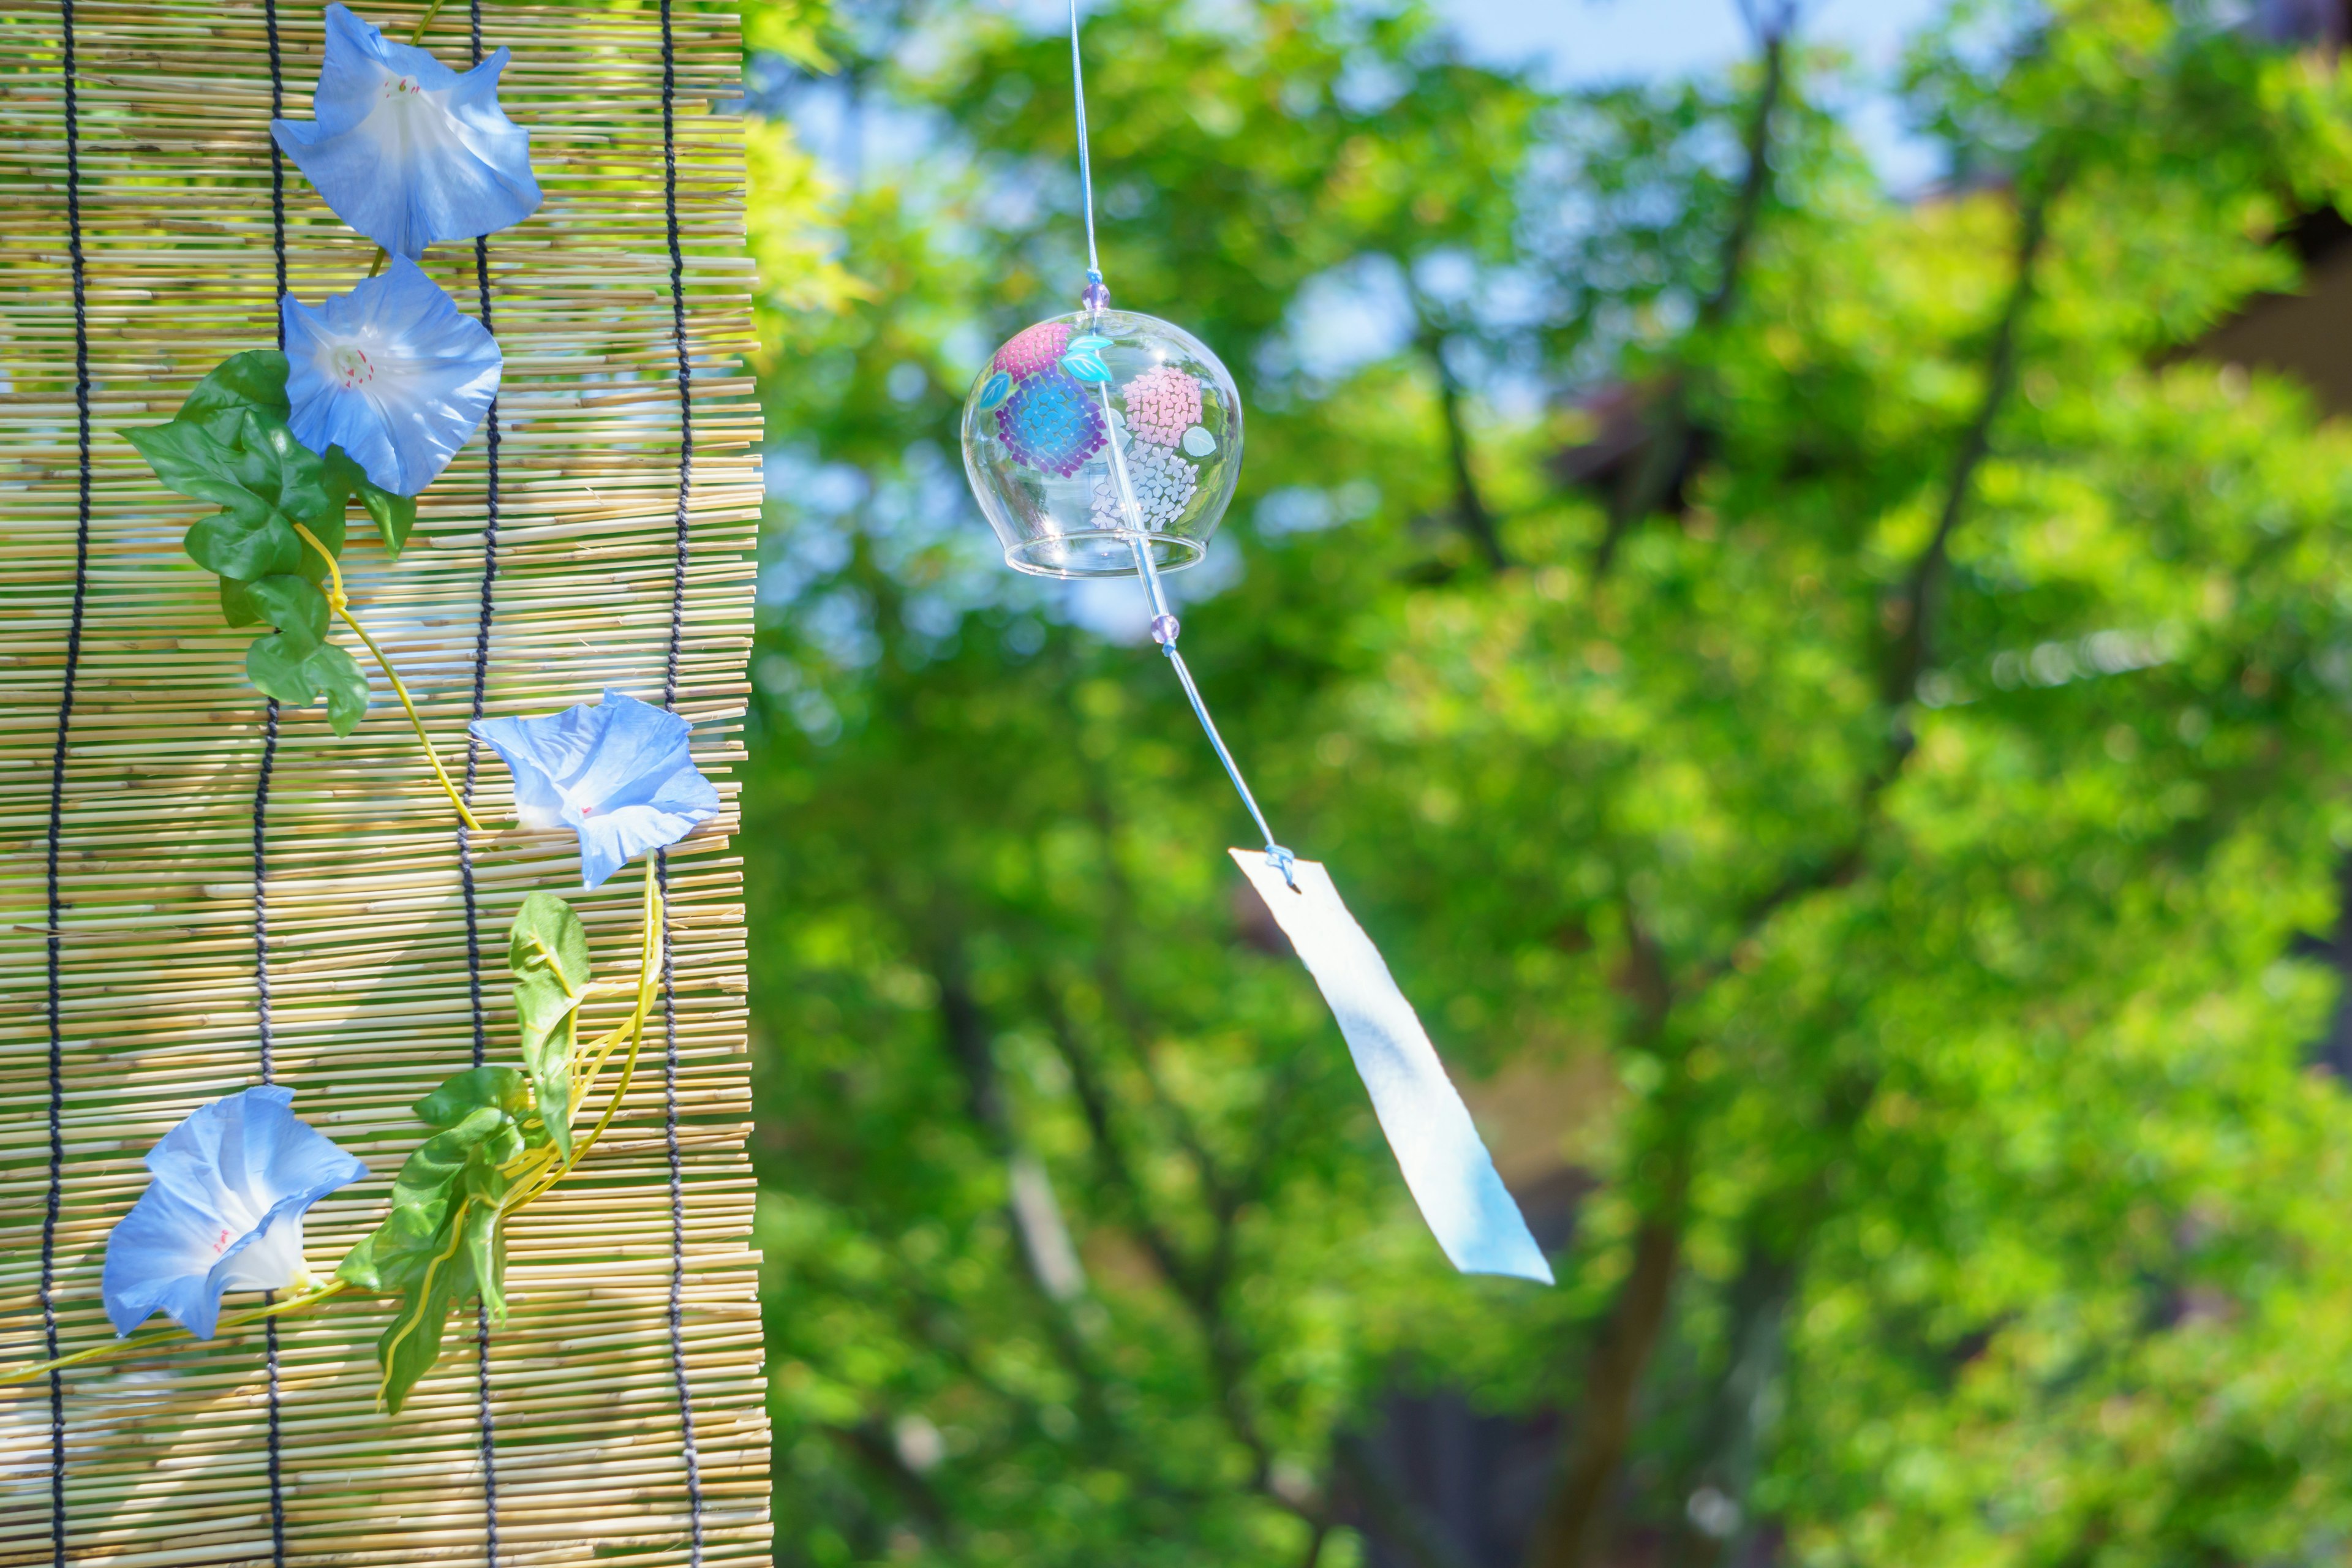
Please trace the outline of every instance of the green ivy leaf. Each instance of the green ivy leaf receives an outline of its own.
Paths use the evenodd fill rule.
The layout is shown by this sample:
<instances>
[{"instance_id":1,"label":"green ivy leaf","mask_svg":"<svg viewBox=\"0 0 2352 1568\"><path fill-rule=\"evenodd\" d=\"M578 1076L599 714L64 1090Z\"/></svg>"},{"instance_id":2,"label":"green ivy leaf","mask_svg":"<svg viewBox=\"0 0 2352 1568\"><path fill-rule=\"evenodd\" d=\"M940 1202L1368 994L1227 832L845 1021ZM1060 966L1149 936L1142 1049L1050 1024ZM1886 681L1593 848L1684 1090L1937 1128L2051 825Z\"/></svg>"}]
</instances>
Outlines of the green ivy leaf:
<instances>
[{"instance_id":1,"label":"green ivy leaf","mask_svg":"<svg viewBox=\"0 0 2352 1568\"><path fill-rule=\"evenodd\" d=\"M331 644L318 647L304 663L327 696L331 727L337 735L351 734L364 718L370 700L367 678L351 654Z\"/></svg>"},{"instance_id":2,"label":"green ivy leaf","mask_svg":"<svg viewBox=\"0 0 2352 1568\"><path fill-rule=\"evenodd\" d=\"M348 497L359 499L376 526L389 555L398 557L415 521L416 510L415 499L392 492L374 484L356 460L351 458L339 445L330 446L324 457L328 488L336 497L339 510Z\"/></svg>"},{"instance_id":3,"label":"green ivy leaf","mask_svg":"<svg viewBox=\"0 0 2352 1568\"><path fill-rule=\"evenodd\" d=\"M278 509L307 527L340 556L341 522L346 508L346 498L331 493L326 482L323 460L295 438L288 426L247 411L247 441L260 443L269 455L275 473ZM339 536L330 542L324 531L331 521Z\"/></svg>"},{"instance_id":4,"label":"green ivy leaf","mask_svg":"<svg viewBox=\"0 0 2352 1568\"><path fill-rule=\"evenodd\" d=\"M521 1075L510 1068L484 1068L455 1075L414 1107L421 1118L440 1128L410 1155L394 1182L391 1214L338 1265L337 1276L369 1290L394 1292L401 1298L394 1317L379 1341L380 1399L396 1414L414 1385L437 1361L448 1313L468 1296L478 1294L495 1320L503 1321L505 1250L499 1225L516 1184L501 1168L522 1153L526 1142L517 1112L528 1104Z\"/></svg>"},{"instance_id":5,"label":"green ivy leaf","mask_svg":"<svg viewBox=\"0 0 2352 1568\"><path fill-rule=\"evenodd\" d=\"M412 1106L413 1112L431 1126L441 1129L457 1127L468 1116L484 1108L497 1109L520 1121L530 1105L529 1083L521 1072L510 1067L491 1065L475 1068L455 1075Z\"/></svg>"},{"instance_id":6,"label":"green ivy leaf","mask_svg":"<svg viewBox=\"0 0 2352 1568\"><path fill-rule=\"evenodd\" d=\"M184 541L185 551L199 565L226 579L248 583L268 575L299 571L304 564L305 549L286 519L265 506L257 516L224 511L199 521L190 528Z\"/></svg>"},{"instance_id":7,"label":"green ivy leaf","mask_svg":"<svg viewBox=\"0 0 2352 1568\"><path fill-rule=\"evenodd\" d=\"M247 677L267 695L290 706L306 707L323 690L328 699L331 727L339 734L350 734L365 715L368 695L367 681L355 661L347 652L328 643L303 649L299 639L280 634L257 639L247 652Z\"/></svg>"},{"instance_id":8,"label":"green ivy leaf","mask_svg":"<svg viewBox=\"0 0 2352 1568\"><path fill-rule=\"evenodd\" d=\"M381 1375L378 1400L393 1415L398 1414L414 1386L437 1362L449 1313L461 1300L478 1291L473 1251L464 1246L467 1209L461 1203L420 1250L424 1258L413 1279L398 1289L400 1300L393 1318L380 1337L377 1349Z\"/></svg>"},{"instance_id":9,"label":"green ivy leaf","mask_svg":"<svg viewBox=\"0 0 2352 1568\"><path fill-rule=\"evenodd\" d=\"M542 1122L560 1153L569 1160L572 1146L570 1110L578 1010L590 979L588 945L583 927L567 901L553 893L538 890L526 899L510 928L509 957L523 1058L536 1093Z\"/></svg>"},{"instance_id":10,"label":"green ivy leaf","mask_svg":"<svg viewBox=\"0 0 2352 1568\"><path fill-rule=\"evenodd\" d=\"M180 493L220 505L248 525L266 520L272 510L269 499L255 492L247 480L246 468L251 458L236 439L218 439L199 424L176 420L163 425L127 430L122 433L148 461L164 485ZM252 416L248 409L240 413L240 420Z\"/></svg>"},{"instance_id":11,"label":"green ivy leaf","mask_svg":"<svg viewBox=\"0 0 2352 1568\"><path fill-rule=\"evenodd\" d=\"M236 627L263 624L263 616L258 607L255 605L244 584L233 579L218 578L219 599L225 618L230 626Z\"/></svg>"},{"instance_id":12,"label":"green ivy leaf","mask_svg":"<svg viewBox=\"0 0 2352 1568\"><path fill-rule=\"evenodd\" d=\"M283 353L275 350L248 351L229 357L200 382L181 407L176 420L198 424L224 443L235 440L245 410L254 410L284 421L289 417L290 410L286 387L289 366Z\"/></svg>"},{"instance_id":13,"label":"green ivy leaf","mask_svg":"<svg viewBox=\"0 0 2352 1568\"><path fill-rule=\"evenodd\" d=\"M324 642L329 622L329 605L325 595L302 576L278 573L244 585L244 595L264 622L277 628L285 646L279 652L285 658L306 658Z\"/></svg>"}]
</instances>

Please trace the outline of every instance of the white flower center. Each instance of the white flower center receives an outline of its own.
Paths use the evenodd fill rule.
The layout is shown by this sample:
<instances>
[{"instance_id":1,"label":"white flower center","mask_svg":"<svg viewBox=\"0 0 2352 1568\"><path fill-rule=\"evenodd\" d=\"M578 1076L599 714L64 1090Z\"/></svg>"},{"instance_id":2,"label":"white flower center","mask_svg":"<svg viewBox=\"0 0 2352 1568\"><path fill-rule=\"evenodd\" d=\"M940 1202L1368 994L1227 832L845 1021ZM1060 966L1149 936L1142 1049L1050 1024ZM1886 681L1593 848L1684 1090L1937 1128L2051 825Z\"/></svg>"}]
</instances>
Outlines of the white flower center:
<instances>
[{"instance_id":1,"label":"white flower center","mask_svg":"<svg viewBox=\"0 0 2352 1568\"><path fill-rule=\"evenodd\" d=\"M330 374L345 391L354 390L374 379L375 370L364 351L352 343L335 346L327 356Z\"/></svg>"},{"instance_id":2,"label":"white flower center","mask_svg":"<svg viewBox=\"0 0 2352 1568\"><path fill-rule=\"evenodd\" d=\"M384 79L382 95L385 100L395 100L404 97L414 97L421 94L421 86L414 76L402 75L395 77L389 76Z\"/></svg>"}]
</instances>

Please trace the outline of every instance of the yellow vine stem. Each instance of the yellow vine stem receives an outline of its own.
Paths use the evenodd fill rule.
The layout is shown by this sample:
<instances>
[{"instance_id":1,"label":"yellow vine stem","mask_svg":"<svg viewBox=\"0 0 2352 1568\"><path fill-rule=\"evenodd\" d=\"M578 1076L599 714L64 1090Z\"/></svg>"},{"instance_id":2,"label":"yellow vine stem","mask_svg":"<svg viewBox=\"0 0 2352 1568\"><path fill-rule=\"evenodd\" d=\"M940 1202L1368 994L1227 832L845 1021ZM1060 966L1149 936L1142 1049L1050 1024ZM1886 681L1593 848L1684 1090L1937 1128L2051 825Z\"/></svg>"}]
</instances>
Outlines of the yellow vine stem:
<instances>
[{"instance_id":1,"label":"yellow vine stem","mask_svg":"<svg viewBox=\"0 0 2352 1568\"><path fill-rule=\"evenodd\" d=\"M352 615L338 563L335 558L304 525L295 521L294 530L325 562L331 575L330 607L369 650L386 677L409 718L425 758L457 814L467 828L479 833L482 827L457 792L434 748L408 691L380 647Z\"/></svg>"},{"instance_id":2,"label":"yellow vine stem","mask_svg":"<svg viewBox=\"0 0 2352 1568\"><path fill-rule=\"evenodd\" d=\"M619 1081L595 1125L574 1146L572 1158L544 1176L503 1213L508 1220L554 1186L581 1163L615 1116L632 1083L659 973L660 937L667 913L650 859L646 865L644 930L636 1003L627 1019L592 1045L602 1048L574 1093L567 1114L575 1114L592 1090L612 1052L625 1037L629 1042Z\"/></svg>"},{"instance_id":3,"label":"yellow vine stem","mask_svg":"<svg viewBox=\"0 0 2352 1568\"><path fill-rule=\"evenodd\" d=\"M151 1349L187 1331L174 1324L24 1368L0 1373L0 1386L26 1382L67 1367L123 1356L149 1353ZM316 1288L272 1304L231 1314L217 1321L216 1333L303 1310L348 1289L347 1281L335 1278ZM152 1353L177 1353L211 1342L188 1336L184 1343L171 1344Z\"/></svg>"}]
</instances>

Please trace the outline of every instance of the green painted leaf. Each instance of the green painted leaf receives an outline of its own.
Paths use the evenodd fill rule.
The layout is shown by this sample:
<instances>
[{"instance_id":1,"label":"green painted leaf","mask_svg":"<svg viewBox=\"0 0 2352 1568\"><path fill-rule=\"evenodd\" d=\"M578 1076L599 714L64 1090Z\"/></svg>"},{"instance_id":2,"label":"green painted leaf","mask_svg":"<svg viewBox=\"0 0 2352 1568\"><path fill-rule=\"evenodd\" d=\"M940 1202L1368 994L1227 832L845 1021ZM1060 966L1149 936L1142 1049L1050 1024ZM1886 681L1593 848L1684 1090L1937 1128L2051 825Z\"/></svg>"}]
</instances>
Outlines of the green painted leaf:
<instances>
[{"instance_id":1,"label":"green painted leaf","mask_svg":"<svg viewBox=\"0 0 2352 1568\"><path fill-rule=\"evenodd\" d=\"M572 1068L577 1041L577 1012L590 978L588 945L583 927L567 901L551 892L538 891L528 896L510 928L509 958L525 1066L530 1076L548 1135L567 1160L572 1146L570 1120Z\"/></svg>"},{"instance_id":2,"label":"green painted leaf","mask_svg":"<svg viewBox=\"0 0 2352 1568\"><path fill-rule=\"evenodd\" d=\"M264 622L278 628L285 647L279 651L281 658L306 658L324 642L329 624L329 607L326 596L310 582L293 574L277 574L244 585L244 595Z\"/></svg>"},{"instance_id":3,"label":"green painted leaf","mask_svg":"<svg viewBox=\"0 0 2352 1568\"><path fill-rule=\"evenodd\" d=\"M284 353L272 350L242 352L226 360L197 384L181 408L176 419L199 424L221 441L234 441L245 410L256 409L283 421L290 416L286 386L289 370Z\"/></svg>"}]
</instances>

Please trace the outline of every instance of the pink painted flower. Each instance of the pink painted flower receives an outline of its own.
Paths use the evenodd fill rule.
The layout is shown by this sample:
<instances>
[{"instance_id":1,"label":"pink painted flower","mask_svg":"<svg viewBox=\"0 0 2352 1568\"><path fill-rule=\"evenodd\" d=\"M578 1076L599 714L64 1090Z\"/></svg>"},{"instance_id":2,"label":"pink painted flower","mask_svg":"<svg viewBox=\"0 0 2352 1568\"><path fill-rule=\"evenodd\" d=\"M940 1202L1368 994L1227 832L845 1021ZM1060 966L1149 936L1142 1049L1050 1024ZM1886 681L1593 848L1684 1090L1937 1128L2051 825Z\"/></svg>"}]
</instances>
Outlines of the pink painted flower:
<instances>
[{"instance_id":1,"label":"pink painted flower","mask_svg":"<svg viewBox=\"0 0 2352 1568\"><path fill-rule=\"evenodd\" d=\"M1027 328L1003 344L994 358L993 366L1018 378L1026 378L1056 366L1074 332L1067 322L1047 321Z\"/></svg>"},{"instance_id":2,"label":"pink painted flower","mask_svg":"<svg viewBox=\"0 0 2352 1568\"><path fill-rule=\"evenodd\" d=\"M1129 427L1138 437L1163 447L1175 447L1188 428L1202 423L1202 401L1200 382L1193 376L1172 366L1163 365L1139 374L1122 391Z\"/></svg>"}]
</instances>

